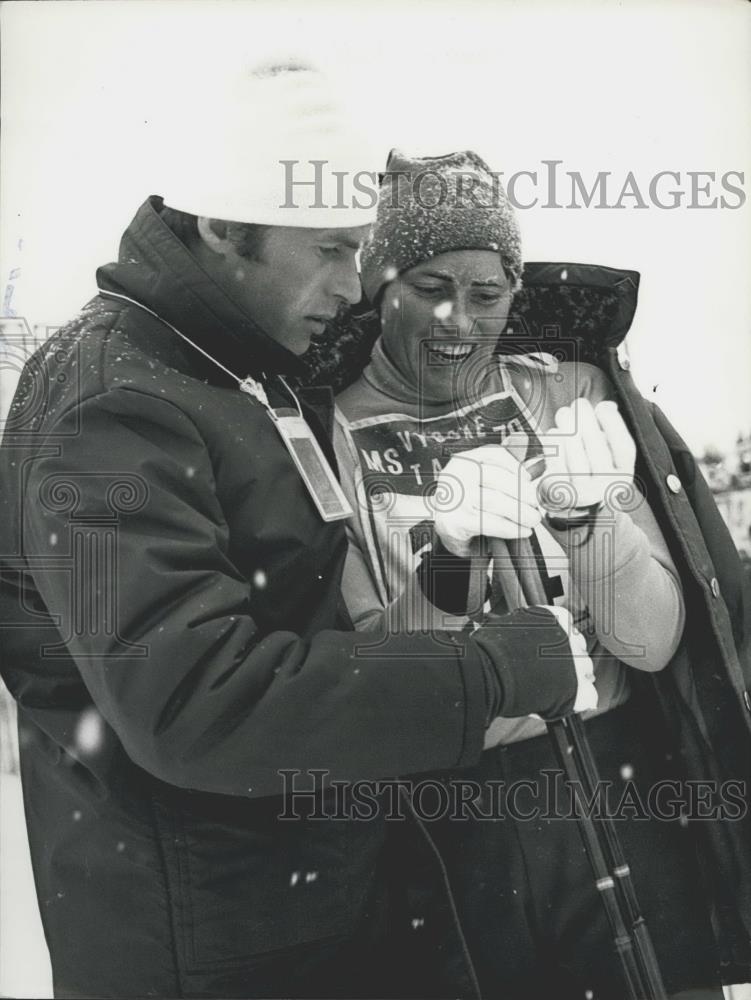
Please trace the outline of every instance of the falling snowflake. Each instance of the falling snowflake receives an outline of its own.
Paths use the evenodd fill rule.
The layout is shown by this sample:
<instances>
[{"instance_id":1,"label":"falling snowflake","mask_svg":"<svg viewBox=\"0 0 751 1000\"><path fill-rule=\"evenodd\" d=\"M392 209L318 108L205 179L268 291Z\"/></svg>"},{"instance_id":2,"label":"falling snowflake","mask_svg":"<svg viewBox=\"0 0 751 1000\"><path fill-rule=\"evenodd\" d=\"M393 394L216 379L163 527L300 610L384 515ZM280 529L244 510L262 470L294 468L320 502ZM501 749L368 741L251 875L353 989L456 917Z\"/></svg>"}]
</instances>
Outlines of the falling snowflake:
<instances>
[{"instance_id":1,"label":"falling snowflake","mask_svg":"<svg viewBox=\"0 0 751 1000\"><path fill-rule=\"evenodd\" d=\"M296 871L291 874L289 883L291 888L298 884L300 877L300 872Z\"/></svg>"},{"instance_id":2,"label":"falling snowflake","mask_svg":"<svg viewBox=\"0 0 751 1000\"><path fill-rule=\"evenodd\" d=\"M49 537L49 542L52 547L56 546L58 541L58 537L57 533L51 533Z\"/></svg>"},{"instance_id":3,"label":"falling snowflake","mask_svg":"<svg viewBox=\"0 0 751 1000\"><path fill-rule=\"evenodd\" d=\"M267 582L267 578L266 574L263 570L259 569L254 573L253 580L253 584L257 589L261 590L265 589Z\"/></svg>"},{"instance_id":4,"label":"falling snowflake","mask_svg":"<svg viewBox=\"0 0 751 1000\"><path fill-rule=\"evenodd\" d=\"M425 920L421 917L417 917L412 919L411 924L412 928L416 930L417 929L424 926Z\"/></svg>"},{"instance_id":5,"label":"falling snowflake","mask_svg":"<svg viewBox=\"0 0 751 1000\"><path fill-rule=\"evenodd\" d=\"M124 852L125 848L125 844L123 841L119 841L116 846L116 849L118 853L120 853Z\"/></svg>"},{"instance_id":6,"label":"falling snowflake","mask_svg":"<svg viewBox=\"0 0 751 1000\"><path fill-rule=\"evenodd\" d=\"M74 810L73 814L72 812L72 817L74 821L79 821L82 817L82 812L79 810Z\"/></svg>"},{"instance_id":7,"label":"falling snowflake","mask_svg":"<svg viewBox=\"0 0 751 1000\"><path fill-rule=\"evenodd\" d=\"M630 764L626 763L621 766L620 771L621 778L625 781L631 780L634 775L634 767Z\"/></svg>"},{"instance_id":8,"label":"falling snowflake","mask_svg":"<svg viewBox=\"0 0 751 1000\"><path fill-rule=\"evenodd\" d=\"M187 466L185 471L188 478L192 478L195 474L195 468L191 466Z\"/></svg>"},{"instance_id":9,"label":"falling snowflake","mask_svg":"<svg viewBox=\"0 0 751 1000\"><path fill-rule=\"evenodd\" d=\"M440 320L448 318L452 312L452 303L449 301L445 301L438 304L433 311L436 318Z\"/></svg>"},{"instance_id":10,"label":"falling snowflake","mask_svg":"<svg viewBox=\"0 0 751 1000\"><path fill-rule=\"evenodd\" d=\"M102 745L104 734L104 723L97 710L92 707L83 711L80 716L76 728L74 740L79 751L85 754L92 754L98 751Z\"/></svg>"},{"instance_id":11,"label":"falling snowflake","mask_svg":"<svg viewBox=\"0 0 751 1000\"><path fill-rule=\"evenodd\" d=\"M311 883L317 880L318 876L318 871L310 871L305 874L305 883Z\"/></svg>"}]
</instances>

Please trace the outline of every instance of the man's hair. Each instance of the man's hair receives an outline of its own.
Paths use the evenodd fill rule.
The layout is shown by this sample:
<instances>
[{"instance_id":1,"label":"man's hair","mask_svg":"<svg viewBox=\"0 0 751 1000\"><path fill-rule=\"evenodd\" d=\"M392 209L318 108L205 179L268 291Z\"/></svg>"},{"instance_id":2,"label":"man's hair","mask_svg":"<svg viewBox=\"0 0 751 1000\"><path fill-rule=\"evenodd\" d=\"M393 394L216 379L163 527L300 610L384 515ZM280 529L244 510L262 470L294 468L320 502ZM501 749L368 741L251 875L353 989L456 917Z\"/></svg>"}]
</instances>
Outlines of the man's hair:
<instances>
[{"instance_id":1,"label":"man's hair","mask_svg":"<svg viewBox=\"0 0 751 1000\"><path fill-rule=\"evenodd\" d=\"M210 225L212 230L218 237L228 239L240 257L261 261L264 238L269 226L254 224L231 222L211 218ZM161 218L182 243L188 247L200 239L197 216L165 206L160 211Z\"/></svg>"}]
</instances>

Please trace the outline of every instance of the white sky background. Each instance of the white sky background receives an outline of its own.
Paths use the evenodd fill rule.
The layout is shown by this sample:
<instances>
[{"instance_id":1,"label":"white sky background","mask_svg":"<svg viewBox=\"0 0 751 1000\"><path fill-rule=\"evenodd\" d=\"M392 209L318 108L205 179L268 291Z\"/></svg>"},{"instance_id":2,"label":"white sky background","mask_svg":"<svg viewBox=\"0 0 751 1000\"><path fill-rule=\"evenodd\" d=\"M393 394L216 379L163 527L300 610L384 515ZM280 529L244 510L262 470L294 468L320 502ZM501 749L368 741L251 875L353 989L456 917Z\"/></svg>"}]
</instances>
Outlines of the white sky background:
<instances>
[{"instance_id":1,"label":"white sky background","mask_svg":"<svg viewBox=\"0 0 751 1000\"><path fill-rule=\"evenodd\" d=\"M741 0L654 0L650 3L497 1L399 4L378 0L370 5L200 0L102 2L6 3L2 11L2 290L17 267L11 307L31 321L58 324L68 319L93 292L95 267L115 256L119 235L147 194L160 193L154 156L158 120L169 100L224 67L288 52L310 57L339 80L384 156L393 145L419 156L472 147L506 175L525 169L540 171L542 159L563 160L561 170L578 170L590 186L599 170L613 171L614 201L629 170L633 170L646 198L649 178L661 169L681 171L688 192L687 170L745 171L746 204L738 210L534 209L520 211L527 260L593 261L642 273L639 309L629 344L635 377L645 395L658 401L696 451L713 442L729 449L739 430L751 431L751 6ZM201 139L201 117L190 122L197 144Z\"/></svg>"}]
</instances>

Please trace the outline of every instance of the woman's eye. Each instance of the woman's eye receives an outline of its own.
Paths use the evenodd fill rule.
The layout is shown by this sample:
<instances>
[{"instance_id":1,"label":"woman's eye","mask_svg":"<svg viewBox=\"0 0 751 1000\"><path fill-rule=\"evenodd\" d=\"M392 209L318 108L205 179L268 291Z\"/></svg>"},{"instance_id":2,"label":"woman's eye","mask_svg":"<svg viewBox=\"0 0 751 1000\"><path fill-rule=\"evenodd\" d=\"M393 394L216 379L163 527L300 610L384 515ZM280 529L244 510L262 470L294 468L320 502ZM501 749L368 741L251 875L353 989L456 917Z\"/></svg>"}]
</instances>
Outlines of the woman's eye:
<instances>
[{"instance_id":1,"label":"woman's eye","mask_svg":"<svg viewBox=\"0 0 751 1000\"><path fill-rule=\"evenodd\" d=\"M328 246L320 245L319 249L323 255L328 256L337 256L341 249L337 246Z\"/></svg>"},{"instance_id":2,"label":"woman's eye","mask_svg":"<svg viewBox=\"0 0 751 1000\"><path fill-rule=\"evenodd\" d=\"M437 296L443 294L443 290L442 286L435 286L414 284L413 287L419 294L427 296Z\"/></svg>"},{"instance_id":3,"label":"woman's eye","mask_svg":"<svg viewBox=\"0 0 751 1000\"><path fill-rule=\"evenodd\" d=\"M501 300L502 296L496 293L482 293L477 296L477 301L483 305L495 305Z\"/></svg>"}]
</instances>

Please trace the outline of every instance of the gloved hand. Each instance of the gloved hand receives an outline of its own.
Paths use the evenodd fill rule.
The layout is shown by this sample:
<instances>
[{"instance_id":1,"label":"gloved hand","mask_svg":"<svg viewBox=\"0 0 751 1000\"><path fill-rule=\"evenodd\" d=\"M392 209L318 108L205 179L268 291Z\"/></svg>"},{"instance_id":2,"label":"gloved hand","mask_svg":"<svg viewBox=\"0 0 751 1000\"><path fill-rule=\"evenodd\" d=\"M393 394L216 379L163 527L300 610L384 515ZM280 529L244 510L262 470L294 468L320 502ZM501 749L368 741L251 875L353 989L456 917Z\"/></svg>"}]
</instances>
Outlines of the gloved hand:
<instances>
[{"instance_id":1,"label":"gloved hand","mask_svg":"<svg viewBox=\"0 0 751 1000\"><path fill-rule=\"evenodd\" d=\"M588 652L585 636L575 627L571 613L567 608L560 606L545 606L545 609L553 613L557 619L560 626L568 637L577 677L578 686L573 708L574 713L597 709L598 695L594 682L594 664Z\"/></svg>"},{"instance_id":2,"label":"gloved hand","mask_svg":"<svg viewBox=\"0 0 751 1000\"><path fill-rule=\"evenodd\" d=\"M481 652L486 670L485 676L488 693L488 725L496 716L513 717L535 714L545 719L559 718L573 711L579 712L597 707L598 696L594 683L594 667L587 650L585 639L575 627L569 611L563 607L534 606L520 609L502 616L489 616L486 622L469 637L469 641Z\"/></svg>"},{"instance_id":3,"label":"gloved hand","mask_svg":"<svg viewBox=\"0 0 751 1000\"><path fill-rule=\"evenodd\" d=\"M539 437L546 450L545 471L537 485L540 504L555 518L565 518L596 510L606 501L617 499L618 491L623 490L630 496L632 492L636 447L615 402L603 401L593 407L587 399L579 398L570 406L561 407L555 414L556 427Z\"/></svg>"},{"instance_id":4,"label":"gloved hand","mask_svg":"<svg viewBox=\"0 0 751 1000\"><path fill-rule=\"evenodd\" d=\"M433 500L435 508L435 529L445 548L455 555L464 558L470 555L472 540L479 536L499 538L528 538L541 520L536 491L529 474L519 460L505 448L497 445L488 445L454 455L439 474Z\"/></svg>"}]
</instances>

